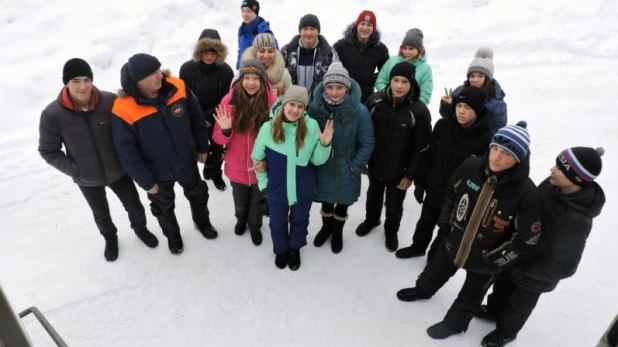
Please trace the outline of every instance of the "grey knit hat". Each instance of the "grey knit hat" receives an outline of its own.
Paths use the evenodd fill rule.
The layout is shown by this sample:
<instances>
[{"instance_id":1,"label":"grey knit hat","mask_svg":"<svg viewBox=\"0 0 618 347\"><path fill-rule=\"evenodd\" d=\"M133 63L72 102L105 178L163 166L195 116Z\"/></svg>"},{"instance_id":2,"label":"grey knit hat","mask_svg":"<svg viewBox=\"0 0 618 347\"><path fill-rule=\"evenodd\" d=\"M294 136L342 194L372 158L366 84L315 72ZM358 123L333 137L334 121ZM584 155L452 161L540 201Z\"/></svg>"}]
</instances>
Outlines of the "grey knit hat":
<instances>
[{"instance_id":1,"label":"grey knit hat","mask_svg":"<svg viewBox=\"0 0 618 347\"><path fill-rule=\"evenodd\" d=\"M239 71L239 79L243 77L246 74L252 73L258 75L263 81L267 81L267 75L266 77L265 67L263 62L257 59L248 59L243 62L240 70Z\"/></svg>"},{"instance_id":2,"label":"grey knit hat","mask_svg":"<svg viewBox=\"0 0 618 347\"><path fill-rule=\"evenodd\" d=\"M275 39L273 35L269 33L262 33L255 36L253 43L253 47L256 51L263 47L269 47L276 48L276 44Z\"/></svg>"},{"instance_id":3,"label":"grey knit hat","mask_svg":"<svg viewBox=\"0 0 618 347\"><path fill-rule=\"evenodd\" d=\"M330 84L335 83L345 86L344 87L349 90L351 86L351 79L347 70L343 66L341 62L333 62L329 67L323 78L324 88Z\"/></svg>"},{"instance_id":4,"label":"grey knit hat","mask_svg":"<svg viewBox=\"0 0 618 347\"><path fill-rule=\"evenodd\" d=\"M292 101L296 101L302 103L306 108L309 102L309 95L307 89L303 87L295 85L291 85L284 94L282 102L282 106Z\"/></svg>"},{"instance_id":5,"label":"grey knit hat","mask_svg":"<svg viewBox=\"0 0 618 347\"><path fill-rule=\"evenodd\" d=\"M478 72L484 74L489 80L489 81L493 80L494 71L493 56L493 50L487 47L483 47L478 49L474 58L468 68L467 74L468 78L472 72Z\"/></svg>"},{"instance_id":6,"label":"grey knit hat","mask_svg":"<svg viewBox=\"0 0 618 347\"><path fill-rule=\"evenodd\" d=\"M422 31L418 28L414 28L407 31L401 45L404 46L410 46L415 48L420 51L424 49L423 40L424 36Z\"/></svg>"}]
</instances>

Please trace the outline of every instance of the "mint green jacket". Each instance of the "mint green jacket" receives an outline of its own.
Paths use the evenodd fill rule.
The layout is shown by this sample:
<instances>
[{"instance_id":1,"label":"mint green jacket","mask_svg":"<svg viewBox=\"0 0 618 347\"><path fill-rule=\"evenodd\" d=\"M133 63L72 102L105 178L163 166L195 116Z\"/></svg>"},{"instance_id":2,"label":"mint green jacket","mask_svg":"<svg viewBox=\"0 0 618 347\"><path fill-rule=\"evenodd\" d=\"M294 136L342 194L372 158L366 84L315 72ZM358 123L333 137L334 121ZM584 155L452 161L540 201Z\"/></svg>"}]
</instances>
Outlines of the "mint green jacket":
<instances>
[{"instance_id":1,"label":"mint green jacket","mask_svg":"<svg viewBox=\"0 0 618 347\"><path fill-rule=\"evenodd\" d=\"M415 78L421 90L420 99L426 106L430 102L433 90L433 76L431 67L427 62L427 58L425 54L416 61L409 61L408 62L414 65L416 69ZM393 67L398 63L407 61L403 56L401 54L390 58L381 69L376 80L375 89L379 92L389 85L390 81L390 74Z\"/></svg>"}]
</instances>

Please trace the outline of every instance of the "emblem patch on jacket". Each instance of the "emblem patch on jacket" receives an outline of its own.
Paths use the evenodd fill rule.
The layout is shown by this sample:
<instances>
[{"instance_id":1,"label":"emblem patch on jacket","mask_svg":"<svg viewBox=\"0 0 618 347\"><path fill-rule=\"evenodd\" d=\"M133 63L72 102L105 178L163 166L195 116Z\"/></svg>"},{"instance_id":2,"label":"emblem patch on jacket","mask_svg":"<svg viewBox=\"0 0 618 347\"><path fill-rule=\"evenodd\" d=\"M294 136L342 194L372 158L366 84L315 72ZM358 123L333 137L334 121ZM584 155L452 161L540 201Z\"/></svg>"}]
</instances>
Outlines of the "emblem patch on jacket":
<instances>
[{"instance_id":1,"label":"emblem patch on jacket","mask_svg":"<svg viewBox=\"0 0 618 347\"><path fill-rule=\"evenodd\" d=\"M466 192L461 198L456 211L456 218L458 222L461 222L465 217L467 213L469 206L469 196Z\"/></svg>"},{"instance_id":2,"label":"emblem patch on jacket","mask_svg":"<svg viewBox=\"0 0 618 347\"><path fill-rule=\"evenodd\" d=\"M184 108L181 103L177 103L171 106L171 113L173 117L179 117L183 116L184 112Z\"/></svg>"}]
</instances>

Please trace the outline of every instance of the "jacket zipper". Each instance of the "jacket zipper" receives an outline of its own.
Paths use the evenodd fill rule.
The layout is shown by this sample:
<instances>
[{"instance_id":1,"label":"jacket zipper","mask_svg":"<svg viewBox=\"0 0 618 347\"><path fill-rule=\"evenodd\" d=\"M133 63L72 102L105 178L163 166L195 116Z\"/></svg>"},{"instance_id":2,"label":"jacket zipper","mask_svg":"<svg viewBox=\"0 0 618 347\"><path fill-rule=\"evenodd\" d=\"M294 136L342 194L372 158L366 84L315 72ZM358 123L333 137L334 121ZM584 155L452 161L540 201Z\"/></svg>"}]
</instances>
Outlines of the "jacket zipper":
<instances>
[{"instance_id":1,"label":"jacket zipper","mask_svg":"<svg viewBox=\"0 0 618 347\"><path fill-rule=\"evenodd\" d=\"M92 139L93 144L95 148L95 153L97 160L104 178L105 184L106 185L110 183L106 174L104 165L101 157L100 150L95 138L94 133L91 122L89 118L91 117L93 112L89 111L85 111L83 119L84 119L87 125L87 128L89 132Z\"/></svg>"}]
</instances>

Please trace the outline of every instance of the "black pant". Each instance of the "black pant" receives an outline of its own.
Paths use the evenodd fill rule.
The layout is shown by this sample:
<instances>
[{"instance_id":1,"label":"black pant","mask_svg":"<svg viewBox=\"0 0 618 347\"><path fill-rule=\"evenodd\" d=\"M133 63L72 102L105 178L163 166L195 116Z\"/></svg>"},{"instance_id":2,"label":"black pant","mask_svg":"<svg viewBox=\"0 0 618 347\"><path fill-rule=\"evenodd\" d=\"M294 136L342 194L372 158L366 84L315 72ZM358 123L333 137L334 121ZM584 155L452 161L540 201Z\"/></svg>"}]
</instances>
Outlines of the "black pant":
<instances>
[{"instance_id":1,"label":"black pant","mask_svg":"<svg viewBox=\"0 0 618 347\"><path fill-rule=\"evenodd\" d=\"M503 273L498 278L494 284L492 293L488 297L487 301L488 311L497 318L497 328L506 334L515 337L523 327L536 306L541 294L541 293L531 291L521 287L512 281L507 273Z\"/></svg>"},{"instance_id":2,"label":"black pant","mask_svg":"<svg viewBox=\"0 0 618 347\"><path fill-rule=\"evenodd\" d=\"M175 181L156 182L160 191L156 194L148 194L148 198L151 202L150 206L152 213L157 219L164 234L167 238L179 236L180 230L174 211L175 207L175 197L174 186L177 181ZM195 173L191 178L186 181L178 181L183 188L185 197L189 200L194 223L198 225L205 225L210 223L209 214L207 203L209 198L208 187L206 183L201 179L196 168Z\"/></svg>"},{"instance_id":3,"label":"black pant","mask_svg":"<svg viewBox=\"0 0 618 347\"><path fill-rule=\"evenodd\" d=\"M439 218L441 210L440 207L435 207L432 203L425 201L422 206L422 209L420 217L416 225L416 228L413 237L413 245L418 249L426 250L430 243L433 235L434 230ZM433 243L437 243L435 248L441 243L440 234L439 233Z\"/></svg>"},{"instance_id":4,"label":"black pant","mask_svg":"<svg viewBox=\"0 0 618 347\"><path fill-rule=\"evenodd\" d=\"M265 207L264 196L260 191L257 184L251 185L247 185L235 182L231 182L233 199L234 199L235 211L235 215L239 223L247 223L250 231L259 231L262 226L262 218Z\"/></svg>"},{"instance_id":5,"label":"black pant","mask_svg":"<svg viewBox=\"0 0 618 347\"><path fill-rule=\"evenodd\" d=\"M212 140L212 136L214 129L214 124L208 128L208 132L210 141L210 151L205 164L204 165L204 177L210 176L212 178L222 178L222 167L224 152L224 147L218 144Z\"/></svg>"},{"instance_id":6,"label":"black pant","mask_svg":"<svg viewBox=\"0 0 618 347\"><path fill-rule=\"evenodd\" d=\"M479 306L482 302L488 289L494 281L494 275L481 274L467 271L466 278L457 298L451 306L443 320L449 328L455 331L465 331ZM435 258L429 262L415 284L421 296L428 298L432 296L459 270L452 260L443 244L438 251Z\"/></svg>"},{"instance_id":7,"label":"black pant","mask_svg":"<svg viewBox=\"0 0 618 347\"><path fill-rule=\"evenodd\" d=\"M397 186L402 179L385 179L379 178L369 172L369 187L367 192L366 209L366 220L372 225L378 222L381 216L383 203L385 205L386 211L386 216L384 226L385 234L395 234L398 232L403 213L403 204L407 191L398 189ZM383 199L386 191L386 201Z\"/></svg>"},{"instance_id":8,"label":"black pant","mask_svg":"<svg viewBox=\"0 0 618 347\"><path fill-rule=\"evenodd\" d=\"M328 203L322 203L322 212L327 213L334 213L336 216L341 217L347 217L347 212L349 205L339 204L336 205Z\"/></svg>"},{"instance_id":9,"label":"black pant","mask_svg":"<svg viewBox=\"0 0 618 347\"><path fill-rule=\"evenodd\" d=\"M127 174L118 180L109 184L108 187L117 195L129 217L131 224L131 228L137 231L146 229L146 221L145 210L141 202L136 188L134 183ZM104 237L109 236L116 235L117 229L111 218L108 202L106 196L105 186L89 187L79 186L93 213L94 219L100 232Z\"/></svg>"}]
</instances>

